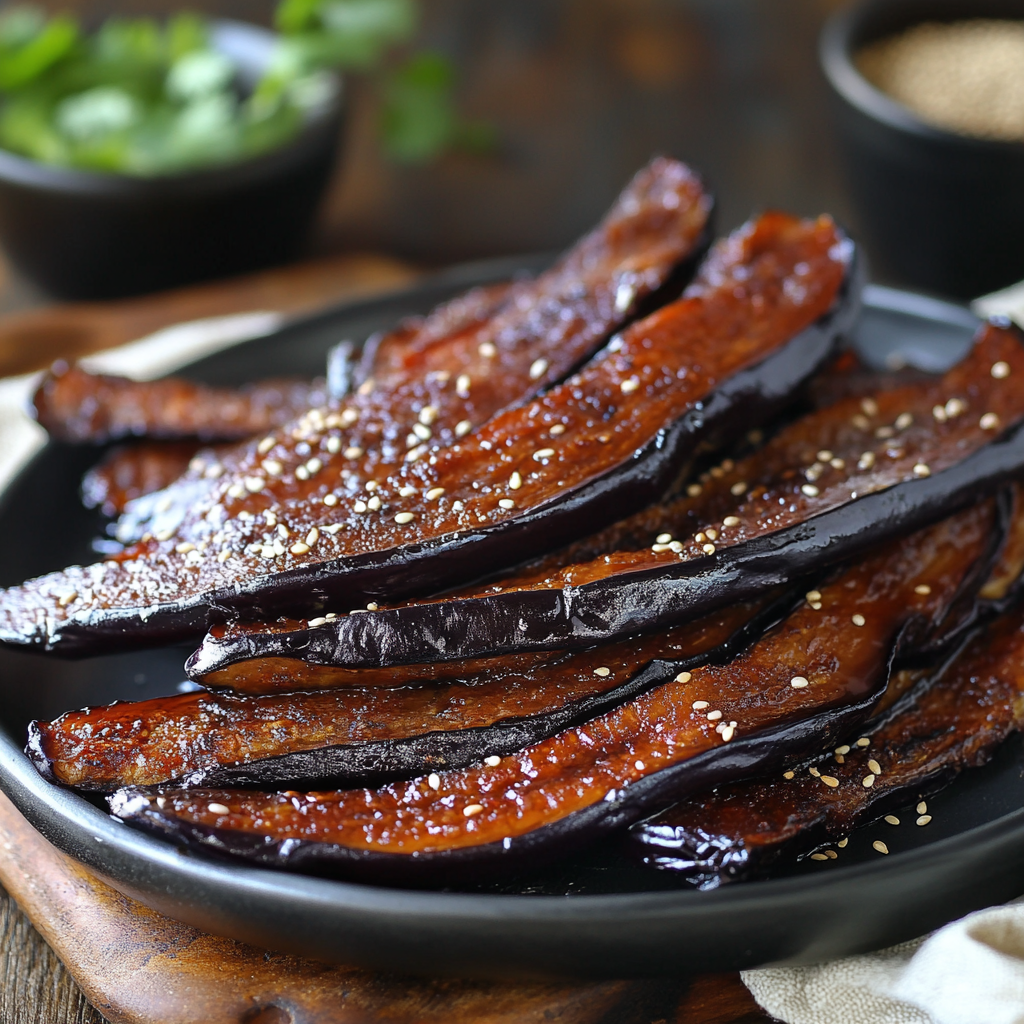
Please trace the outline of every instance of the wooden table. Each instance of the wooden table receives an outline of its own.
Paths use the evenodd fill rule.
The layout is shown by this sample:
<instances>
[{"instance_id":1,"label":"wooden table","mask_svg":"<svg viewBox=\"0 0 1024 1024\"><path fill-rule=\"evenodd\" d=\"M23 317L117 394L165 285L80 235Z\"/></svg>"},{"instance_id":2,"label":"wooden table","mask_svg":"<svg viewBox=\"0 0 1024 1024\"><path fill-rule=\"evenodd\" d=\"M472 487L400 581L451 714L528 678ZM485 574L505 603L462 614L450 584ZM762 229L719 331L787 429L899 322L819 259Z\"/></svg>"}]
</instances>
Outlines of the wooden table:
<instances>
[{"instance_id":1,"label":"wooden table","mask_svg":"<svg viewBox=\"0 0 1024 1024\"><path fill-rule=\"evenodd\" d=\"M9 895L0 892L0 1018L3 1024L242 1024L458 1024L523 1024L555 1020L563 1024L751 1024L767 1020L736 975L660 981L522 985L442 981L384 976L263 951L174 922L117 893L49 845L0 794L0 881ZM242 278L119 303L52 306L0 318L0 377L40 368L58 357L73 357L122 343L173 323L214 315L270 308L297 315L328 304L397 288L416 277L411 267L380 257L347 255Z\"/></svg>"}]
</instances>

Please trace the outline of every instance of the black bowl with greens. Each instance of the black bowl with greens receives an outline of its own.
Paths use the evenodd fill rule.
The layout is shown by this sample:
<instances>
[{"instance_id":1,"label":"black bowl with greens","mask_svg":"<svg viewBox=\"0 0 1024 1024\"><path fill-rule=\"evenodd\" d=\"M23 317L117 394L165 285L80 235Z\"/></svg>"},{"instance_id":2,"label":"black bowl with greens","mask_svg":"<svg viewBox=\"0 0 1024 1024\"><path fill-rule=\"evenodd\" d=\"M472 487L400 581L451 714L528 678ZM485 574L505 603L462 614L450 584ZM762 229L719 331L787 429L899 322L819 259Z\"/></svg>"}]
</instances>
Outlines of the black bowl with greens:
<instances>
[{"instance_id":1,"label":"black bowl with greens","mask_svg":"<svg viewBox=\"0 0 1024 1024\"><path fill-rule=\"evenodd\" d=\"M342 110L340 78L329 69L288 66L288 52L274 33L242 23L179 16L162 25L149 20L111 20L87 36L69 18L44 18L24 7L0 15L0 243L17 269L51 293L65 298L104 298L133 294L256 269L286 260L297 252L310 225L334 164Z\"/></svg>"}]
</instances>

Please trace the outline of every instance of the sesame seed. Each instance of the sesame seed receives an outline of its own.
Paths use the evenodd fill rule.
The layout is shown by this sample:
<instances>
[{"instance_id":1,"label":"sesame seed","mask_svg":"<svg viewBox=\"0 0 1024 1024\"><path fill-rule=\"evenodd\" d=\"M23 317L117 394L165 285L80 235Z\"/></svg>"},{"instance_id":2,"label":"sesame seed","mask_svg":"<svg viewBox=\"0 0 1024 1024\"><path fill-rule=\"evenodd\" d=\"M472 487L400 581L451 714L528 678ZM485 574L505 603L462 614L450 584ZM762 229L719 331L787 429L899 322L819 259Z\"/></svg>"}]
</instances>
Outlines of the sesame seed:
<instances>
[{"instance_id":1,"label":"sesame seed","mask_svg":"<svg viewBox=\"0 0 1024 1024\"><path fill-rule=\"evenodd\" d=\"M929 477L931 472L929 467L923 463L917 463L913 468L913 472L916 477L922 478Z\"/></svg>"},{"instance_id":2,"label":"sesame seed","mask_svg":"<svg viewBox=\"0 0 1024 1024\"><path fill-rule=\"evenodd\" d=\"M608 676L611 674L611 670L606 667L599 667L594 669L594 674L598 676L603 678Z\"/></svg>"},{"instance_id":3,"label":"sesame seed","mask_svg":"<svg viewBox=\"0 0 1024 1024\"><path fill-rule=\"evenodd\" d=\"M838 859L838 855L835 851L830 849L825 849L825 854L828 858L833 860Z\"/></svg>"},{"instance_id":4,"label":"sesame seed","mask_svg":"<svg viewBox=\"0 0 1024 1024\"><path fill-rule=\"evenodd\" d=\"M881 768L878 762L874 759L870 759L868 762L868 767L872 774L877 775L881 774Z\"/></svg>"},{"instance_id":5,"label":"sesame seed","mask_svg":"<svg viewBox=\"0 0 1024 1024\"><path fill-rule=\"evenodd\" d=\"M253 493L257 493L263 489L266 483L265 479L261 476L250 476L245 478L244 483L247 490Z\"/></svg>"},{"instance_id":6,"label":"sesame seed","mask_svg":"<svg viewBox=\"0 0 1024 1024\"><path fill-rule=\"evenodd\" d=\"M423 425L428 427L434 423L438 415L438 408L433 405L427 405L422 408L418 415L419 422Z\"/></svg>"},{"instance_id":7,"label":"sesame seed","mask_svg":"<svg viewBox=\"0 0 1024 1024\"><path fill-rule=\"evenodd\" d=\"M401 512L394 516L394 521L400 525L404 525L411 522L416 518L413 512Z\"/></svg>"},{"instance_id":8,"label":"sesame seed","mask_svg":"<svg viewBox=\"0 0 1024 1024\"><path fill-rule=\"evenodd\" d=\"M948 417L943 405L935 405L932 410L933 417L939 422L946 422Z\"/></svg>"},{"instance_id":9,"label":"sesame seed","mask_svg":"<svg viewBox=\"0 0 1024 1024\"><path fill-rule=\"evenodd\" d=\"M620 388L623 393L628 394L638 389L640 385L639 379L635 376L625 380L620 383Z\"/></svg>"},{"instance_id":10,"label":"sesame seed","mask_svg":"<svg viewBox=\"0 0 1024 1024\"><path fill-rule=\"evenodd\" d=\"M343 453L344 457L348 459L355 459L360 458L363 454L363 449L358 446L348 446Z\"/></svg>"},{"instance_id":11,"label":"sesame seed","mask_svg":"<svg viewBox=\"0 0 1024 1024\"><path fill-rule=\"evenodd\" d=\"M261 464L262 467L269 476L279 476L283 471L283 466L280 461L273 459L265 459Z\"/></svg>"},{"instance_id":12,"label":"sesame seed","mask_svg":"<svg viewBox=\"0 0 1024 1024\"><path fill-rule=\"evenodd\" d=\"M865 470L872 468L875 465L876 457L873 452L864 452L861 456L858 462L858 468Z\"/></svg>"},{"instance_id":13,"label":"sesame seed","mask_svg":"<svg viewBox=\"0 0 1024 1024\"><path fill-rule=\"evenodd\" d=\"M427 491L425 496L427 500L433 501L437 499L445 493L445 487L436 487Z\"/></svg>"},{"instance_id":14,"label":"sesame seed","mask_svg":"<svg viewBox=\"0 0 1024 1024\"><path fill-rule=\"evenodd\" d=\"M366 396L374 389L375 383L373 377L366 379L363 383L358 386L357 393L361 396Z\"/></svg>"},{"instance_id":15,"label":"sesame seed","mask_svg":"<svg viewBox=\"0 0 1024 1024\"><path fill-rule=\"evenodd\" d=\"M380 497L374 494L367 502L368 508L373 511L376 511L380 509L382 504Z\"/></svg>"},{"instance_id":16,"label":"sesame seed","mask_svg":"<svg viewBox=\"0 0 1024 1024\"><path fill-rule=\"evenodd\" d=\"M672 539L672 535L668 533L662 533L657 536L656 541L658 544L662 544L666 545L670 543Z\"/></svg>"},{"instance_id":17,"label":"sesame seed","mask_svg":"<svg viewBox=\"0 0 1024 1024\"><path fill-rule=\"evenodd\" d=\"M723 717L723 713L719 710L711 710L706 716L709 721L717 721Z\"/></svg>"},{"instance_id":18,"label":"sesame seed","mask_svg":"<svg viewBox=\"0 0 1024 1024\"><path fill-rule=\"evenodd\" d=\"M883 426L876 429L875 436L880 439L885 439L892 438L895 432L893 428L888 426Z\"/></svg>"},{"instance_id":19,"label":"sesame seed","mask_svg":"<svg viewBox=\"0 0 1024 1024\"><path fill-rule=\"evenodd\" d=\"M966 404L960 398L952 398L945 404L945 413L950 418L954 418L963 413L966 409Z\"/></svg>"},{"instance_id":20,"label":"sesame seed","mask_svg":"<svg viewBox=\"0 0 1024 1024\"><path fill-rule=\"evenodd\" d=\"M365 513L367 510L367 503L361 500L356 500L353 505L353 510L357 513Z\"/></svg>"},{"instance_id":21,"label":"sesame seed","mask_svg":"<svg viewBox=\"0 0 1024 1024\"><path fill-rule=\"evenodd\" d=\"M1009 364L1003 361L997 361L991 368L991 376L996 379L1003 379L1009 376L1010 370Z\"/></svg>"},{"instance_id":22,"label":"sesame seed","mask_svg":"<svg viewBox=\"0 0 1024 1024\"><path fill-rule=\"evenodd\" d=\"M521 487L523 482L521 474L517 471L512 473L509 482L510 489L517 490Z\"/></svg>"},{"instance_id":23,"label":"sesame seed","mask_svg":"<svg viewBox=\"0 0 1024 1024\"><path fill-rule=\"evenodd\" d=\"M635 761L634 765L637 771L645 771L645 765L643 761L639 759Z\"/></svg>"},{"instance_id":24,"label":"sesame seed","mask_svg":"<svg viewBox=\"0 0 1024 1024\"><path fill-rule=\"evenodd\" d=\"M927 813L927 804L925 801L921 801L916 805L916 810L918 814L923 814Z\"/></svg>"},{"instance_id":25,"label":"sesame seed","mask_svg":"<svg viewBox=\"0 0 1024 1024\"><path fill-rule=\"evenodd\" d=\"M845 756L837 753L833 755L836 763L841 764L845 764Z\"/></svg>"},{"instance_id":26,"label":"sesame seed","mask_svg":"<svg viewBox=\"0 0 1024 1024\"><path fill-rule=\"evenodd\" d=\"M823 862L829 859L825 854L821 853L814 853L810 855L810 859Z\"/></svg>"},{"instance_id":27,"label":"sesame seed","mask_svg":"<svg viewBox=\"0 0 1024 1024\"><path fill-rule=\"evenodd\" d=\"M709 540L713 541L717 540L718 536L718 531L712 528L709 528L704 531L706 535Z\"/></svg>"},{"instance_id":28,"label":"sesame seed","mask_svg":"<svg viewBox=\"0 0 1024 1024\"><path fill-rule=\"evenodd\" d=\"M708 701L702 700L698 700L693 702L692 706L693 710L697 710L698 711L707 709L710 706ZM688 675L688 673L682 673Z\"/></svg>"},{"instance_id":29,"label":"sesame seed","mask_svg":"<svg viewBox=\"0 0 1024 1024\"><path fill-rule=\"evenodd\" d=\"M695 542L699 544L705 542L706 538L705 534L702 532L698 532L694 538Z\"/></svg>"},{"instance_id":30,"label":"sesame seed","mask_svg":"<svg viewBox=\"0 0 1024 1024\"><path fill-rule=\"evenodd\" d=\"M378 610L379 605L375 602L369 602L366 606L366 611L374 611Z\"/></svg>"},{"instance_id":31,"label":"sesame seed","mask_svg":"<svg viewBox=\"0 0 1024 1024\"><path fill-rule=\"evenodd\" d=\"M307 544L300 542L295 542L289 549L293 555L302 555L309 552L310 548Z\"/></svg>"},{"instance_id":32,"label":"sesame seed","mask_svg":"<svg viewBox=\"0 0 1024 1024\"><path fill-rule=\"evenodd\" d=\"M73 590L60 596L58 600L59 607L65 607L76 599L78 595L76 591Z\"/></svg>"},{"instance_id":33,"label":"sesame seed","mask_svg":"<svg viewBox=\"0 0 1024 1024\"><path fill-rule=\"evenodd\" d=\"M817 602L821 601L822 595L820 591L816 590L812 590L806 593L806 599L810 602Z\"/></svg>"},{"instance_id":34,"label":"sesame seed","mask_svg":"<svg viewBox=\"0 0 1024 1024\"><path fill-rule=\"evenodd\" d=\"M430 428L421 423L418 422L412 425L412 434L420 441L427 441L432 435Z\"/></svg>"},{"instance_id":35,"label":"sesame seed","mask_svg":"<svg viewBox=\"0 0 1024 1024\"><path fill-rule=\"evenodd\" d=\"M872 848L877 852L883 854L888 854L889 852L888 848L884 842L875 840L872 844Z\"/></svg>"},{"instance_id":36,"label":"sesame seed","mask_svg":"<svg viewBox=\"0 0 1024 1024\"><path fill-rule=\"evenodd\" d=\"M530 365L529 375L532 380L536 380L542 376L548 368L548 361L542 358L538 358Z\"/></svg>"},{"instance_id":37,"label":"sesame seed","mask_svg":"<svg viewBox=\"0 0 1024 1024\"><path fill-rule=\"evenodd\" d=\"M819 490L814 484L803 484L801 490L807 497L815 497L819 495Z\"/></svg>"},{"instance_id":38,"label":"sesame seed","mask_svg":"<svg viewBox=\"0 0 1024 1024\"><path fill-rule=\"evenodd\" d=\"M295 473L296 478L304 481L309 479L309 472L305 465L301 465L296 468Z\"/></svg>"},{"instance_id":39,"label":"sesame seed","mask_svg":"<svg viewBox=\"0 0 1024 1024\"><path fill-rule=\"evenodd\" d=\"M855 745L859 747L865 747L869 746L871 741L868 737L861 737L856 741Z\"/></svg>"},{"instance_id":40,"label":"sesame seed","mask_svg":"<svg viewBox=\"0 0 1024 1024\"><path fill-rule=\"evenodd\" d=\"M835 751L836 754L842 756L849 754L851 749L849 745L842 745L837 747Z\"/></svg>"},{"instance_id":41,"label":"sesame seed","mask_svg":"<svg viewBox=\"0 0 1024 1024\"><path fill-rule=\"evenodd\" d=\"M723 527L734 527L740 524L740 519L736 516L728 516L724 518L723 523Z\"/></svg>"},{"instance_id":42,"label":"sesame seed","mask_svg":"<svg viewBox=\"0 0 1024 1024\"><path fill-rule=\"evenodd\" d=\"M195 545L189 542L181 542L175 546L175 551L180 554L184 554L195 550Z\"/></svg>"},{"instance_id":43,"label":"sesame seed","mask_svg":"<svg viewBox=\"0 0 1024 1024\"><path fill-rule=\"evenodd\" d=\"M672 540L668 545L669 549L678 554L682 552L684 548L682 542L676 540Z\"/></svg>"},{"instance_id":44,"label":"sesame seed","mask_svg":"<svg viewBox=\"0 0 1024 1024\"><path fill-rule=\"evenodd\" d=\"M325 617L316 617L308 621L307 626L310 628L315 628L326 624L329 620Z\"/></svg>"},{"instance_id":45,"label":"sesame seed","mask_svg":"<svg viewBox=\"0 0 1024 1024\"><path fill-rule=\"evenodd\" d=\"M862 784L865 788L869 788L874 785L875 777L873 774L867 776L862 779Z\"/></svg>"},{"instance_id":46,"label":"sesame seed","mask_svg":"<svg viewBox=\"0 0 1024 1024\"><path fill-rule=\"evenodd\" d=\"M740 496L746 493L748 488L746 482L741 481L731 485L730 492L735 496Z\"/></svg>"},{"instance_id":47,"label":"sesame seed","mask_svg":"<svg viewBox=\"0 0 1024 1024\"><path fill-rule=\"evenodd\" d=\"M819 769L815 767L810 767L808 770L810 775L817 778L821 778L821 774Z\"/></svg>"},{"instance_id":48,"label":"sesame seed","mask_svg":"<svg viewBox=\"0 0 1024 1024\"><path fill-rule=\"evenodd\" d=\"M440 780L439 775L435 773L430 773L427 780L428 785L431 789L438 790L440 785Z\"/></svg>"},{"instance_id":49,"label":"sesame seed","mask_svg":"<svg viewBox=\"0 0 1024 1024\"><path fill-rule=\"evenodd\" d=\"M921 584L914 587L914 593L923 596L928 596L931 592L931 587L925 584Z\"/></svg>"},{"instance_id":50,"label":"sesame seed","mask_svg":"<svg viewBox=\"0 0 1024 1024\"><path fill-rule=\"evenodd\" d=\"M858 613L852 616L851 620L854 625L861 627L865 625L866 621L864 616Z\"/></svg>"},{"instance_id":51,"label":"sesame seed","mask_svg":"<svg viewBox=\"0 0 1024 1024\"><path fill-rule=\"evenodd\" d=\"M833 457L833 453L829 450L822 450L817 453L817 457L818 461L825 463L829 462Z\"/></svg>"},{"instance_id":52,"label":"sesame seed","mask_svg":"<svg viewBox=\"0 0 1024 1024\"><path fill-rule=\"evenodd\" d=\"M831 776L821 775L821 781L831 788L836 788L839 784L839 780L836 778Z\"/></svg>"},{"instance_id":53,"label":"sesame seed","mask_svg":"<svg viewBox=\"0 0 1024 1024\"><path fill-rule=\"evenodd\" d=\"M276 442L276 438L272 436L267 436L262 439L257 447L258 453L262 455L269 451L273 447Z\"/></svg>"},{"instance_id":54,"label":"sesame seed","mask_svg":"<svg viewBox=\"0 0 1024 1024\"><path fill-rule=\"evenodd\" d=\"M687 496L694 497L701 495L703 489L700 484L695 483L687 486L686 490Z\"/></svg>"},{"instance_id":55,"label":"sesame seed","mask_svg":"<svg viewBox=\"0 0 1024 1024\"><path fill-rule=\"evenodd\" d=\"M888 814L883 818L888 824L896 826L900 824L900 819L896 816L892 814Z\"/></svg>"},{"instance_id":56,"label":"sesame seed","mask_svg":"<svg viewBox=\"0 0 1024 1024\"><path fill-rule=\"evenodd\" d=\"M543 448L533 453L533 459L536 461L542 461L550 458L555 454L555 450L551 448Z\"/></svg>"},{"instance_id":57,"label":"sesame seed","mask_svg":"<svg viewBox=\"0 0 1024 1024\"><path fill-rule=\"evenodd\" d=\"M861 400L861 408L864 414L868 416L875 416L879 412L877 402L873 399L868 397Z\"/></svg>"},{"instance_id":58,"label":"sesame seed","mask_svg":"<svg viewBox=\"0 0 1024 1024\"><path fill-rule=\"evenodd\" d=\"M851 422L854 427L863 431L867 431L870 427L870 422L866 417L860 414L857 414L852 417Z\"/></svg>"},{"instance_id":59,"label":"sesame seed","mask_svg":"<svg viewBox=\"0 0 1024 1024\"><path fill-rule=\"evenodd\" d=\"M221 803L212 802L208 804L208 809L211 813L219 815L226 815L231 813L229 807Z\"/></svg>"},{"instance_id":60,"label":"sesame seed","mask_svg":"<svg viewBox=\"0 0 1024 1024\"><path fill-rule=\"evenodd\" d=\"M652 547L652 551L655 553L661 553L665 551L671 550L670 544L666 543L655 543Z\"/></svg>"},{"instance_id":61,"label":"sesame seed","mask_svg":"<svg viewBox=\"0 0 1024 1024\"><path fill-rule=\"evenodd\" d=\"M305 543L310 546L315 545L319 539L319 532L318 528L314 526L308 532L305 539Z\"/></svg>"},{"instance_id":62,"label":"sesame seed","mask_svg":"<svg viewBox=\"0 0 1024 1024\"><path fill-rule=\"evenodd\" d=\"M721 730L721 737L724 742L729 742L735 736L735 726L731 723Z\"/></svg>"},{"instance_id":63,"label":"sesame seed","mask_svg":"<svg viewBox=\"0 0 1024 1024\"><path fill-rule=\"evenodd\" d=\"M515 508L515 502L511 499L506 498L499 500L498 504L502 509L509 510Z\"/></svg>"},{"instance_id":64,"label":"sesame seed","mask_svg":"<svg viewBox=\"0 0 1024 1024\"><path fill-rule=\"evenodd\" d=\"M809 686L809 682L804 676L794 676L790 682L790 686L795 689L802 689Z\"/></svg>"},{"instance_id":65,"label":"sesame seed","mask_svg":"<svg viewBox=\"0 0 1024 1024\"><path fill-rule=\"evenodd\" d=\"M908 428L913 422L913 416L908 412L904 412L899 415L895 421L895 428L902 430Z\"/></svg>"},{"instance_id":66,"label":"sesame seed","mask_svg":"<svg viewBox=\"0 0 1024 1024\"><path fill-rule=\"evenodd\" d=\"M783 773L783 778L787 780L792 780L795 776L795 771L790 770Z\"/></svg>"},{"instance_id":67,"label":"sesame seed","mask_svg":"<svg viewBox=\"0 0 1024 1024\"><path fill-rule=\"evenodd\" d=\"M410 497L416 493L416 488L409 485L407 485L402 487L399 491L399 496L404 497Z\"/></svg>"},{"instance_id":68,"label":"sesame seed","mask_svg":"<svg viewBox=\"0 0 1024 1024\"><path fill-rule=\"evenodd\" d=\"M463 502L459 500L455 500L452 507L456 511L461 511L465 508Z\"/></svg>"},{"instance_id":69,"label":"sesame seed","mask_svg":"<svg viewBox=\"0 0 1024 1024\"><path fill-rule=\"evenodd\" d=\"M415 462L425 453L427 445L418 445L407 452L405 456L405 462Z\"/></svg>"},{"instance_id":70,"label":"sesame seed","mask_svg":"<svg viewBox=\"0 0 1024 1024\"><path fill-rule=\"evenodd\" d=\"M702 546L703 553L707 555L711 555L715 553L716 549L715 545L711 543L707 543Z\"/></svg>"},{"instance_id":71,"label":"sesame seed","mask_svg":"<svg viewBox=\"0 0 1024 1024\"><path fill-rule=\"evenodd\" d=\"M460 374L456 380L456 391L459 397L464 398L468 397L472 381L468 374Z\"/></svg>"},{"instance_id":72,"label":"sesame seed","mask_svg":"<svg viewBox=\"0 0 1024 1024\"><path fill-rule=\"evenodd\" d=\"M998 428L1000 421L997 414L989 412L985 414L980 418L979 425L983 430L994 430Z\"/></svg>"},{"instance_id":73,"label":"sesame seed","mask_svg":"<svg viewBox=\"0 0 1024 1024\"><path fill-rule=\"evenodd\" d=\"M500 764L501 760L500 756L494 755L490 755L484 758L484 764L491 767L494 767Z\"/></svg>"},{"instance_id":74,"label":"sesame seed","mask_svg":"<svg viewBox=\"0 0 1024 1024\"><path fill-rule=\"evenodd\" d=\"M468 818L476 815L482 812L484 809L483 805L477 804L470 804L463 809L463 814Z\"/></svg>"},{"instance_id":75,"label":"sesame seed","mask_svg":"<svg viewBox=\"0 0 1024 1024\"><path fill-rule=\"evenodd\" d=\"M486 358L492 358L497 354L497 350L493 343L486 341L479 345L478 350L480 354Z\"/></svg>"},{"instance_id":76,"label":"sesame seed","mask_svg":"<svg viewBox=\"0 0 1024 1024\"><path fill-rule=\"evenodd\" d=\"M919 826L924 826L930 823L932 819L932 816L928 814L921 814L916 820L916 824Z\"/></svg>"},{"instance_id":77,"label":"sesame seed","mask_svg":"<svg viewBox=\"0 0 1024 1024\"><path fill-rule=\"evenodd\" d=\"M359 419L359 413L356 409L350 408L346 408L340 415L340 426L347 427L352 425Z\"/></svg>"},{"instance_id":78,"label":"sesame seed","mask_svg":"<svg viewBox=\"0 0 1024 1024\"><path fill-rule=\"evenodd\" d=\"M833 468L837 470L841 470L845 468L846 464L844 459L837 457L835 457L830 460L829 465Z\"/></svg>"}]
</instances>

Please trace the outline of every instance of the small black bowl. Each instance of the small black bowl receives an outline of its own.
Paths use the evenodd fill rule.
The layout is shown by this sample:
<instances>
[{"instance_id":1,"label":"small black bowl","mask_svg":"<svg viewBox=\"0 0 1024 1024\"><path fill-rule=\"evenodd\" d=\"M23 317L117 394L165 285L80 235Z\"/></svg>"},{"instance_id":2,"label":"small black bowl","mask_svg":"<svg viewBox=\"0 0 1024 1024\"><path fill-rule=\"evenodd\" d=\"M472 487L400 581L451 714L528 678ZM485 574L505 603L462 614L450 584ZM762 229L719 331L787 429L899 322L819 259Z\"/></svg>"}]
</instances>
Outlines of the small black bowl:
<instances>
[{"instance_id":1,"label":"small black bowl","mask_svg":"<svg viewBox=\"0 0 1024 1024\"><path fill-rule=\"evenodd\" d=\"M1024 143L993 141L960 135L928 124L867 81L854 66L853 55L864 45L926 21L945 22L975 18L1024 19L1024 0L869 0L837 13L826 25L821 36L820 60L837 102L840 131L852 191L873 260L883 274L922 289L961 298L972 297L1008 285L1024 277Z\"/></svg>"},{"instance_id":2,"label":"small black bowl","mask_svg":"<svg viewBox=\"0 0 1024 1024\"><path fill-rule=\"evenodd\" d=\"M147 177L92 172L43 164L0 149L0 243L17 270L49 292L62 298L91 299L120 297L253 270L285 261L296 255L308 231L334 166L343 110L340 82L335 101L311 119L298 136L280 148L241 162L179 174ZM211 26L213 44L235 62L242 81L255 81L270 55L274 34L240 22L218 21Z\"/></svg>"}]
</instances>

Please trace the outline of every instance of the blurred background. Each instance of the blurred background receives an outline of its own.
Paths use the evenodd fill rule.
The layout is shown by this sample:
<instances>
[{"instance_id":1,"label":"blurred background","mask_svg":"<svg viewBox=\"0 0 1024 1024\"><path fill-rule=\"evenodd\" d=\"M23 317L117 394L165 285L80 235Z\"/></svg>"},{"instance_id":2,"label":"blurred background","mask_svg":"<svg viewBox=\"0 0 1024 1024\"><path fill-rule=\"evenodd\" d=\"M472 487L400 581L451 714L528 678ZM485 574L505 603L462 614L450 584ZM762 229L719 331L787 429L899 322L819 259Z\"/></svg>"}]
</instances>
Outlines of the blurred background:
<instances>
[{"instance_id":1,"label":"blurred background","mask_svg":"<svg viewBox=\"0 0 1024 1024\"><path fill-rule=\"evenodd\" d=\"M385 158L379 139L379 94L365 78L350 79L340 159L308 245L307 255L352 251L376 251L429 267L494 255L561 248L593 224L633 172L657 151L680 156L702 170L718 193L720 228L729 229L758 209L777 205L805 215L828 211L857 230L841 172L827 92L817 59L817 37L824 19L841 4L836 0L424 0L417 44L448 55L457 70L456 98L461 112L494 126L497 143L485 153L450 152L425 165L404 165ZM87 23L109 14L161 15L181 6L166 0L68 0L41 5L52 11L73 9ZM270 25L273 0L202 0L189 6L202 12ZM8 269L0 311L32 302L36 292Z\"/></svg>"}]
</instances>

